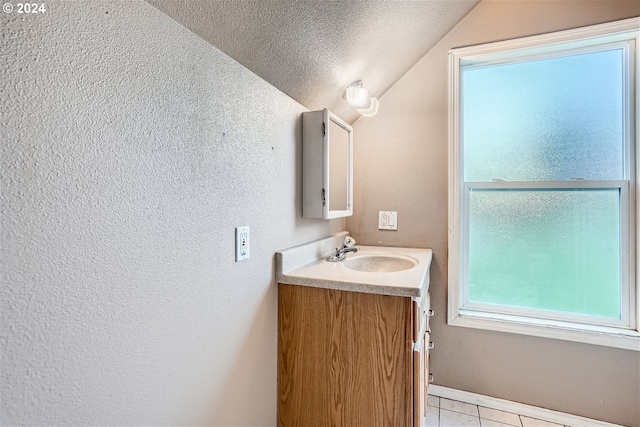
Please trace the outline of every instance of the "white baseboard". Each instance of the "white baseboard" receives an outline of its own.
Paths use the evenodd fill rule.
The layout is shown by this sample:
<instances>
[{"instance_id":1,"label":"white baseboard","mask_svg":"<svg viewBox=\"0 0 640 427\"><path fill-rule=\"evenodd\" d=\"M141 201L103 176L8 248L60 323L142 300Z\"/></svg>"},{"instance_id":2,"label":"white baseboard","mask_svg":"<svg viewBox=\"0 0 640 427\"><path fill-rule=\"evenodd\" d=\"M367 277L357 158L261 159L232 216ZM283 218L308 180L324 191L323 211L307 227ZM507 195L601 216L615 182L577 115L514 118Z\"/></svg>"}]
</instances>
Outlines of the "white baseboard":
<instances>
[{"instance_id":1,"label":"white baseboard","mask_svg":"<svg viewBox=\"0 0 640 427\"><path fill-rule=\"evenodd\" d=\"M567 426L578 427L597 427L624 427L622 426L601 421L559 412L547 409L501 399L431 384L429 387L429 394L440 397L472 404L507 412L514 413L528 417Z\"/></svg>"}]
</instances>

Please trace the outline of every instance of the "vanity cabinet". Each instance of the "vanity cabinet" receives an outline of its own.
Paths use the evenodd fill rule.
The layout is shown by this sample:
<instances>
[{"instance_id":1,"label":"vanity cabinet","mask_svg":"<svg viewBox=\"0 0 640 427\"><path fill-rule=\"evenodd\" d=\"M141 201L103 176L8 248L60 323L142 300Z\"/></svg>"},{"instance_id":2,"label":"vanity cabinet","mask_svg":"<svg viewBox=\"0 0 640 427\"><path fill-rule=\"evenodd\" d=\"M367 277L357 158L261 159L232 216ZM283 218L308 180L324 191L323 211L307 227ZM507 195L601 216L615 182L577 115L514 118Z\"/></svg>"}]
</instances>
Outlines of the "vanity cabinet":
<instances>
[{"instance_id":1,"label":"vanity cabinet","mask_svg":"<svg viewBox=\"0 0 640 427\"><path fill-rule=\"evenodd\" d=\"M430 339L428 325L430 310L429 294L418 297L395 296L279 283L278 288L278 426L334 426L363 427L384 426L395 427L424 426L426 414Z\"/></svg>"},{"instance_id":2,"label":"vanity cabinet","mask_svg":"<svg viewBox=\"0 0 640 427\"><path fill-rule=\"evenodd\" d=\"M306 218L317 218L330 219L351 216L353 212L353 133L352 127L326 109L321 110L302 113L302 126L303 138L302 149L303 163L302 167L303 195L302 215Z\"/></svg>"}]
</instances>

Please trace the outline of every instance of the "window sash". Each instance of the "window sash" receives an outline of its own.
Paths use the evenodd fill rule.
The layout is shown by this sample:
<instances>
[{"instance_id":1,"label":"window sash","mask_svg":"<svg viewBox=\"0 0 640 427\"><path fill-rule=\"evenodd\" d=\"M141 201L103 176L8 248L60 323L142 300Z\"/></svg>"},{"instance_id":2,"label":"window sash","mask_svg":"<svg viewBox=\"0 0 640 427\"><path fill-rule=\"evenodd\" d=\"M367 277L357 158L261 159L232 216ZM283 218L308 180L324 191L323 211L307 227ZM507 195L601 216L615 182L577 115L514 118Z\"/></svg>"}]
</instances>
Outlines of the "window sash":
<instances>
[{"instance_id":1,"label":"window sash","mask_svg":"<svg viewBox=\"0 0 640 427\"><path fill-rule=\"evenodd\" d=\"M629 216L629 193L630 183L626 180L604 181L578 181L549 181L545 182L533 181L520 181L468 182L464 183L463 198L463 252L461 268L459 310L466 310L513 315L517 315L542 319L550 319L632 329L631 316L632 304L623 304L630 300L629 251L625 250L630 243ZM469 301L469 257L465 254L469 254L470 194L473 189L498 190L529 190L538 191L589 190L606 189L619 191L620 227L619 243L620 263L620 280L619 287L621 304L620 309L620 319L616 319L589 315L523 307L515 307L499 304L495 304Z\"/></svg>"},{"instance_id":2,"label":"window sash","mask_svg":"<svg viewBox=\"0 0 640 427\"><path fill-rule=\"evenodd\" d=\"M622 68L623 92L623 145L622 175L620 178L629 180L631 178L633 161L631 143L634 139L634 131L635 115L633 107L633 95L636 91L635 84L636 76L630 75L629 70L637 68L636 63L640 58L636 58L637 45L639 41L635 39L623 38L624 34L615 34L608 43L604 42L583 46L578 43L554 44L533 49L536 53L531 53L531 48L521 49L482 55L473 55L469 58L461 53L455 73L455 83L457 94L455 110L450 112L456 115L459 127L453 136L459 138L460 150L460 174L459 179L464 180L464 136L462 131L464 119L462 112L464 108L462 70L491 67L497 65L517 64L534 60L541 60L590 53L604 52L616 49L622 49L624 63Z\"/></svg>"}]
</instances>

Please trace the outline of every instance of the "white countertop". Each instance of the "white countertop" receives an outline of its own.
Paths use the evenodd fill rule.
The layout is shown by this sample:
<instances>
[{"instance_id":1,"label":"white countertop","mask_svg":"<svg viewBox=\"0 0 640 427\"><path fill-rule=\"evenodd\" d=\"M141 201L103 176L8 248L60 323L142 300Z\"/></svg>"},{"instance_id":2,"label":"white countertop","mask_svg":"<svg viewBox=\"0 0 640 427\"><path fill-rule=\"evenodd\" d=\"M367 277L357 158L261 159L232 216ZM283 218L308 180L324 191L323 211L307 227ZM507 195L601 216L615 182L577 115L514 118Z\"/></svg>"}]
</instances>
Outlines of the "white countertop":
<instances>
[{"instance_id":1,"label":"white countertop","mask_svg":"<svg viewBox=\"0 0 640 427\"><path fill-rule=\"evenodd\" d=\"M406 270L393 272L370 272L353 270L346 267L345 262L328 262L325 258L335 252L335 248L341 246L347 233L343 232L324 239L276 252L276 279L278 283L316 287L377 294L412 297L420 297L428 292L429 282L429 272L432 255L431 249L366 246L356 245L360 250L356 253L348 253L346 259L370 255L380 255L408 257L415 259L418 264L414 267Z\"/></svg>"}]
</instances>

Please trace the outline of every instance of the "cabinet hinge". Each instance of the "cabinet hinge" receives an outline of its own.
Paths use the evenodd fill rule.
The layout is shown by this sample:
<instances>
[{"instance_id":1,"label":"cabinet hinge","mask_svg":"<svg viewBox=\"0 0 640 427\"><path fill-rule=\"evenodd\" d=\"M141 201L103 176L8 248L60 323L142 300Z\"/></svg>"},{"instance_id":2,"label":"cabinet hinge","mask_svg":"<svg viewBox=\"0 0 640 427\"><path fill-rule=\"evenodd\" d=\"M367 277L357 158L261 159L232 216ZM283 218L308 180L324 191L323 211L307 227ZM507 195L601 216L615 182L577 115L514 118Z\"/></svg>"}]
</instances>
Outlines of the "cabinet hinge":
<instances>
[{"instance_id":1,"label":"cabinet hinge","mask_svg":"<svg viewBox=\"0 0 640 427\"><path fill-rule=\"evenodd\" d=\"M324 207L326 203L326 193L324 188L322 188L322 203Z\"/></svg>"},{"instance_id":2,"label":"cabinet hinge","mask_svg":"<svg viewBox=\"0 0 640 427\"><path fill-rule=\"evenodd\" d=\"M323 121L322 126L322 136L324 137L326 133L326 125Z\"/></svg>"}]
</instances>

